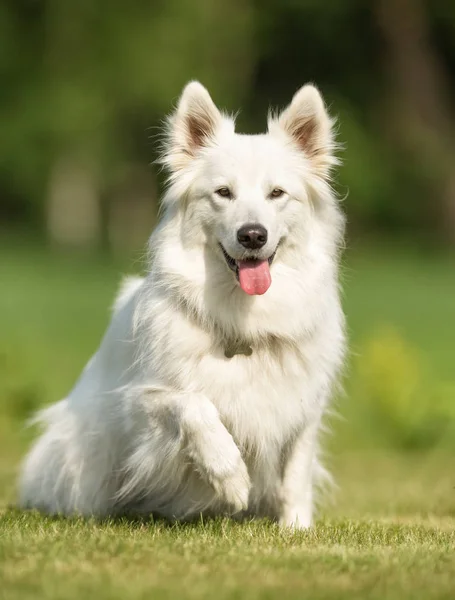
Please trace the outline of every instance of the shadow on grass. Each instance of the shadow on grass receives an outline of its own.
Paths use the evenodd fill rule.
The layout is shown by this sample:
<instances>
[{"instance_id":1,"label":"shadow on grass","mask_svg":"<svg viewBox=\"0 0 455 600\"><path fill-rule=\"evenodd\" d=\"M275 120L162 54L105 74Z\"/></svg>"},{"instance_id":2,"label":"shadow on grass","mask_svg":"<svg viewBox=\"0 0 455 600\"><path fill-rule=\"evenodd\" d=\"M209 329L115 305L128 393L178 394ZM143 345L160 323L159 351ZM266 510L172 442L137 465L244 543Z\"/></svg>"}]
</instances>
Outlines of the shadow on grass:
<instances>
[{"instance_id":1,"label":"shadow on grass","mask_svg":"<svg viewBox=\"0 0 455 600\"><path fill-rule=\"evenodd\" d=\"M220 531L228 526L249 525L253 524L268 528L279 528L277 522L267 518L255 518L249 515L235 516L210 516L200 515L190 519L182 520L169 519L157 514L144 515L128 514L122 514L105 517L74 515L69 516L62 514L48 514L35 509L23 509L9 503L1 515L5 521L26 521L30 523L60 523L68 525L96 525L102 527L127 527L131 529L157 528L162 530L166 529L193 530L202 528L207 528L214 532L219 529Z\"/></svg>"}]
</instances>

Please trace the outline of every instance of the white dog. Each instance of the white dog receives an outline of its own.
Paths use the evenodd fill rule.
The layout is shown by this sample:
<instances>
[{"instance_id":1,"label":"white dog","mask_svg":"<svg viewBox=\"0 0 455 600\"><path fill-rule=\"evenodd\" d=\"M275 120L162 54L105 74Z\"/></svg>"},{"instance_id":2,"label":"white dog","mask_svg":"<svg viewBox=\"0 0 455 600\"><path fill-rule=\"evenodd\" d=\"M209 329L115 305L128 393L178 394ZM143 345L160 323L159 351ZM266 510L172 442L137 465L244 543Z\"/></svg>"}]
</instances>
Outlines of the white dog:
<instances>
[{"instance_id":1,"label":"white dog","mask_svg":"<svg viewBox=\"0 0 455 600\"><path fill-rule=\"evenodd\" d=\"M21 505L53 513L93 515L155 514L174 519L187 519L199 515L234 514L272 517L285 526L304 528L312 523L314 489L324 471L317 458L318 433L344 356L344 319L339 299L338 264L345 222L329 185L334 158L333 125L318 91L311 85L301 88L281 115L269 117L267 135L236 135L233 120L218 110L204 87L194 81L187 86L169 123L163 160L170 173L161 222L150 240L150 268L146 277L127 280L116 301L112 321L101 344L68 397L39 414L46 428L26 459L21 480Z\"/></svg>"}]
</instances>

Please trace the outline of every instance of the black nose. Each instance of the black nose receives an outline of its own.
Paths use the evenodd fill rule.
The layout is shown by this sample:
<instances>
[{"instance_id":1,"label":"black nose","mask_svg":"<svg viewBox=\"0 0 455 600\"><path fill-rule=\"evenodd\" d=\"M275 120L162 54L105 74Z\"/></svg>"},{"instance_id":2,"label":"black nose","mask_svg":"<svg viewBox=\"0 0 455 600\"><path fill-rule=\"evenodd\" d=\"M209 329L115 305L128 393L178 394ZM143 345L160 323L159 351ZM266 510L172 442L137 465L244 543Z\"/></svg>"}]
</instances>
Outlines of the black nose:
<instances>
[{"instance_id":1,"label":"black nose","mask_svg":"<svg viewBox=\"0 0 455 600\"><path fill-rule=\"evenodd\" d=\"M239 229L237 233L237 238L240 244L249 249L258 249L262 247L266 244L268 235L266 229L262 225L256 224L246 224Z\"/></svg>"}]
</instances>

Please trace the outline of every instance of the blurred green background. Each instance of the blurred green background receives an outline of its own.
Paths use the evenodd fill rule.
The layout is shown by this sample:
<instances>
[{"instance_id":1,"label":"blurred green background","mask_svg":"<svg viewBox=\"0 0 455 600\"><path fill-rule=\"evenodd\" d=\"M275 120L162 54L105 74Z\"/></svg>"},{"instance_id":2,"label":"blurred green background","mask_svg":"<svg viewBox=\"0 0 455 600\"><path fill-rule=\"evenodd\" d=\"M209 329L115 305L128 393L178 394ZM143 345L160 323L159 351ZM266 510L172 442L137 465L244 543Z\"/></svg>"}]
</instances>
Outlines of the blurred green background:
<instances>
[{"instance_id":1,"label":"blurred green background","mask_svg":"<svg viewBox=\"0 0 455 600\"><path fill-rule=\"evenodd\" d=\"M29 435L21 427L34 408L58 399L67 392L97 344L109 318L109 307L122 273L143 269L143 246L154 225L164 175L151 165L157 154L159 128L188 79L200 79L221 108L239 112L238 131L263 132L268 108L287 104L299 86L311 80L319 86L333 114L338 116L339 139L345 146L336 185L349 221L343 273L344 300L348 317L351 352L345 380L346 393L338 399L330 444L334 471L344 490L339 511L368 512L376 501L384 508L403 491L403 504L424 511L455 514L452 474L455 442L455 3L451 0L330 0L233 0L222 2L207 0L139 0L100 2L89 0L0 0L0 482L5 500L14 500L14 476Z\"/></svg>"}]
</instances>

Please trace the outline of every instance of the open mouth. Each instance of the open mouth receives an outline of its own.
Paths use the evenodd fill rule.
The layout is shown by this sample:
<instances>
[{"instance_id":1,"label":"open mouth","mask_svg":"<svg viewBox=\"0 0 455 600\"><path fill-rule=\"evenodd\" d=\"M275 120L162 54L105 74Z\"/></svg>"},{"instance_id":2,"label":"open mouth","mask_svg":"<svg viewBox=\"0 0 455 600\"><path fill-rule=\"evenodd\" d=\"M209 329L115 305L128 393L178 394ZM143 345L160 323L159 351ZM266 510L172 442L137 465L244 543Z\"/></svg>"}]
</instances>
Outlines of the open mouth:
<instances>
[{"instance_id":1,"label":"open mouth","mask_svg":"<svg viewBox=\"0 0 455 600\"><path fill-rule=\"evenodd\" d=\"M228 266L236 275L237 279L239 278L239 263L247 262L252 263L257 262L259 263L264 261L254 258L256 257L247 258L241 261L233 258L229 255L220 243L220 247L223 253L225 259ZM268 263L270 267L276 255L276 249L273 254L267 259Z\"/></svg>"},{"instance_id":2,"label":"open mouth","mask_svg":"<svg viewBox=\"0 0 455 600\"><path fill-rule=\"evenodd\" d=\"M275 257L276 251L267 259L259 259L255 257L247 257L241 260L237 260L230 256L221 244L220 246L228 266L235 274L241 288L249 295L263 295L271 285L270 267Z\"/></svg>"}]
</instances>

